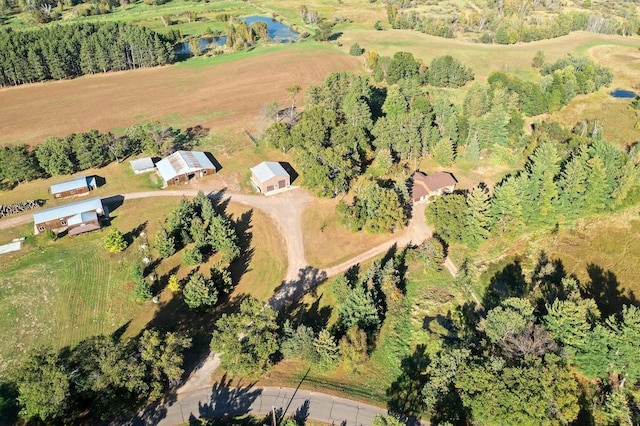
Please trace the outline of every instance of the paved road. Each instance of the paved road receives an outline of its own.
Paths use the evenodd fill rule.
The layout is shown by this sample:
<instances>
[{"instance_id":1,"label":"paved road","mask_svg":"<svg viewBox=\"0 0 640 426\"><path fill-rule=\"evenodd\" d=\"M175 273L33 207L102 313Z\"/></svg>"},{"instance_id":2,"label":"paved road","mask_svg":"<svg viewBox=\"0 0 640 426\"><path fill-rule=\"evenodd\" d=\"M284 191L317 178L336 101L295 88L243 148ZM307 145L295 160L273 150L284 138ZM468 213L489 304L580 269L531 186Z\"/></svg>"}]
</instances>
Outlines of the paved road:
<instances>
[{"instance_id":1,"label":"paved road","mask_svg":"<svg viewBox=\"0 0 640 426\"><path fill-rule=\"evenodd\" d=\"M290 407L285 411L288 416L308 401L306 409L310 418L331 423L350 425L369 425L376 413L385 413L383 409L315 392L282 388L231 388L223 386L211 386L211 376L220 363L213 352L192 373L185 383L173 396L174 400L167 401L148 410L136 418L123 424L175 425L193 418L246 413L265 414L273 407ZM432 235L424 220L424 205L415 206L411 221L405 229L396 233L392 239L340 264L322 271L309 266L305 258L301 221L303 211L312 198L308 191L300 188L271 197L223 192L208 194L215 199L227 199L259 209L270 215L278 226L287 248L288 268L283 283L268 303L275 309L280 309L287 301L297 297L328 278L344 272L352 266L387 252L394 245L399 248L411 243L419 243ZM135 199L157 197L196 196L199 190L164 190L131 193L102 198L106 204ZM22 225L33 220L32 212L0 221L0 229ZM456 273L446 265L452 274Z\"/></svg>"},{"instance_id":2,"label":"paved road","mask_svg":"<svg viewBox=\"0 0 640 426\"><path fill-rule=\"evenodd\" d=\"M187 422L191 419L216 417L226 415L235 415L251 413L257 415L269 414L275 406L277 416L296 416L300 418L311 419L337 425L371 425L374 417L378 414L387 414L385 409L321 393L301 389L270 387L255 388L250 385L246 387L231 387L216 384L206 389L179 394L170 401L160 405L131 420L111 424L120 426L124 425L133 426L149 425L170 426Z\"/></svg>"}]
</instances>

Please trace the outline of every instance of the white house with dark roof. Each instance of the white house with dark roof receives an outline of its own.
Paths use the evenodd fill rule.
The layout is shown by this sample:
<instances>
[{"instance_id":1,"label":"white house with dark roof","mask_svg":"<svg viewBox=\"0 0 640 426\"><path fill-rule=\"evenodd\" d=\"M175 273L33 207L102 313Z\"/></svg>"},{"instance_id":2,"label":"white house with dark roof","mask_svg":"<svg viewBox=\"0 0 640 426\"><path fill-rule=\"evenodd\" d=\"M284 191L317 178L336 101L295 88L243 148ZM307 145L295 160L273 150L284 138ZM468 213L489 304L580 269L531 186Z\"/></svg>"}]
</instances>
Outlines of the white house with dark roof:
<instances>
[{"instance_id":1,"label":"white house with dark roof","mask_svg":"<svg viewBox=\"0 0 640 426\"><path fill-rule=\"evenodd\" d=\"M258 191L266 195L268 195L282 189L289 188L291 183L291 178L289 174L279 162L263 162L251 168L250 169L252 174L251 181Z\"/></svg>"},{"instance_id":2,"label":"white house with dark roof","mask_svg":"<svg viewBox=\"0 0 640 426\"><path fill-rule=\"evenodd\" d=\"M138 158L140 159L131 160L130 162L132 169L135 174L139 174L155 170L155 166L152 159L149 157Z\"/></svg>"},{"instance_id":3,"label":"white house with dark roof","mask_svg":"<svg viewBox=\"0 0 640 426\"><path fill-rule=\"evenodd\" d=\"M95 177L88 178L84 176L78 176L76 178L51 185L50 192L55 199L62 198L89 193L92 190L96 189L97 186Z\"/></svg>"},{"instance_id":4,"label":"white house with dark roof","mask_svg":"<svg viewBox=\"0 0 640 426\"><path fill-rule=\"evenodd\" d=\"M206 175L215 173L216 169L214 165L204 152L192 151L177 151L161 161L155 165L160 175L164 182L165 186L176 185L180 183L187 183L191 178L198 177L200 178Z\"/></svg>"},{"instance_id":5,"label":"white house with dark roof","mask_svg":"<svg viewBox=\"0 0 640 426\"><path fill-rule=\"evenodd\" d=\"M75 235L100 229L102 218L108 218L108 211L104 206L100 197L93 198L56 207L40 211L33 213L34 221L34 233L37 234L48 229L60 231L66 229L69 235Z\"/></svg>"}]
</instances>

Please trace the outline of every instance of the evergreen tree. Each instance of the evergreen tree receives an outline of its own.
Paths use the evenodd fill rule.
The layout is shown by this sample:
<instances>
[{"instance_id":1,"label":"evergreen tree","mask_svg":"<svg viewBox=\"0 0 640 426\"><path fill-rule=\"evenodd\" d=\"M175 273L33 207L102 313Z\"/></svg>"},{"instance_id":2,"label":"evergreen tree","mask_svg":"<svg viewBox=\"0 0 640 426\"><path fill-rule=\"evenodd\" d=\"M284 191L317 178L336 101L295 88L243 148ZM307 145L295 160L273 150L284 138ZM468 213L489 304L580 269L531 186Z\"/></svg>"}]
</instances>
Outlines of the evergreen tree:
<instances>
[{"instance_id":1,"label":"evergreen tree","mask_svg":"<svg viewBox=\"0 0 640 426\"><path fill-rule=\"evenodd\" d=\"M190 278L183 290L183 295L185 302L189 307L191 309L209 309L214 307L218 300L218 292L212 280L206 279L203 275L196 271Z\"/></svg>"},{"instance_id":2,"label":"evergreen tree","mask_svg":"<svg viewBox=\"0 0 640 426\"><path fill-rule=\"evenodd\" d=\"M432 153L434 159L439 165L444 166L449 166L453 163L455 154L453 142L448 138L441 138L438 142L433 148Z\"/></svg>"},{"instance_id":3,"label":"evergreen tree","mask_svg":"<svg viewBox=\"0 0 640 426\"><path fill-rule=\"evenodd\" d=\"M524 224L523 221L523 215L522 200L521 196L522 192L521 184L525 178L519 177L509 177L494 189L494 194L491 203L491 214L493 225L493 229L501 236L510 232L516 232L520 230Z\"/></svg>"},{"instance_id":4,"label":"evergreen tree","mask_svg":"<svg viewBox=\"0 0 640 426\"><path fill-rule=\"evenodd\" d=\"M486 239L489 235L490 221L490 213L489 194L483 188L475 187L466 197L467 207L465 226L465 240L472 246L476 246Z\"/></svg>"},{"instance_id":5,"label":"evergreen tree","mask_svg":"<svg viewBox=\"0 0 640 426\"><path fill-rule=\"evenodd\" d=\"M317 353L321 363L326 366L329 366L333 364L338 360L339 352L339 348L330 332L326 329L322 329L314 340L313 344L316 352Z\"/></svg>"},{"instance_id":6,"label":"evergreen tree","mask_svg":"<svg viewBox=\"0 0 640 426\"><path fill-rule=\"evenodd\" d=\"M587 179L586 192L585 190L586 205L591 212L598 212L604 210L607 206L609 199L609 195L607 185L607 181L606 170L600 158L596 156L587 161L589 169Z\"/></svg>"},{"instance_id":7,"label":"evergreen tree","mask_svg":"<svg viewBox=\"0 0 640 426\"><path fill-rule=\"evenodd\" d=\"M162 226L160 226L156 235L154 242L154 247L158 253L158 254L161 259L165 259L169 257L175 253L176 249L175 241L174 237L170 235L166 229Z\"/></svg>"},{"instance_id":8,"label":"evergreen tree","mask_svg":"<svg viewBox=\"0 0 640 426\"><path fill-rule=\"evenodd\" d=\"M378 316L378 311L371 295L366 289L361 286L357 286L352 289L347 298L341 305L338 314L338 323L342 330L347 330L355 325L371 334L375 334L380 326L380 320Z\"/></svg>"},{"instance_id":9,"label":"evergreen tree","mask_svg":"<svg viewBox=\"0 0 640 426\"><path fill-rule=\"evenodd\" d=\"M61 139L54 137L49 137L36 147L35 152L39 165L43 168L45 172L52 176L67 174L71 174L77 171L70 145L65 139Z\"/></svg>"}]
</instances>

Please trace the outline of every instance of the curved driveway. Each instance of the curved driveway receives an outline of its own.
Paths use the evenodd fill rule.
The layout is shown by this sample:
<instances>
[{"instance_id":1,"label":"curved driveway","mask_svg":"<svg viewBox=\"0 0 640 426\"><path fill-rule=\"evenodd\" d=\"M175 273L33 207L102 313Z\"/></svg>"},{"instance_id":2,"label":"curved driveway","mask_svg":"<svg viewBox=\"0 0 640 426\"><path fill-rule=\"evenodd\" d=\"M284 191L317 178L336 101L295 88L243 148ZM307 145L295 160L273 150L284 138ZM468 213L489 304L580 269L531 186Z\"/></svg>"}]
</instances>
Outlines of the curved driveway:
<instances>
[{"instance_id":1,"label":"curved driveway","mask_svg":"<svg viewBox=\"0 0 640 426\"><path fill-rule=\"evenodd\" d=\"M191 419L229 414L267 414L273 407L280 408L287 415L297 414L332 424L357 425L370 425L376 414L385 414L386 410L357 402L309 391L286 388L243 388L224 383L211 387L211 375L220 363L212 352L176 392L171 394L160 404L151 407L130 421L115 423L133 425L171 425L187 422ZM298 188L269 197L225 192L214 192L207 195L216 200L227 199L259 209L270 215L279 228L287 247L288 267L286 276L269 303L275 309L281 308L286 301L299 296L327 278L344 272L352 266L384 253L394 246L402 247L410 243L419 243L432 235L424 220L424 205L414 206L412 220L405 229L396 233L391 240L372 248L349 260L322 271L308 265L305 258L301 221L303 211L312 198L308 191ZM102 198L106 205L128 200L155 197L196 196L199 190L163 190L131 193ZM22 225L32 221L32 214L29 213L0 220L0 229Z\"/></svg>"}]
</instances>

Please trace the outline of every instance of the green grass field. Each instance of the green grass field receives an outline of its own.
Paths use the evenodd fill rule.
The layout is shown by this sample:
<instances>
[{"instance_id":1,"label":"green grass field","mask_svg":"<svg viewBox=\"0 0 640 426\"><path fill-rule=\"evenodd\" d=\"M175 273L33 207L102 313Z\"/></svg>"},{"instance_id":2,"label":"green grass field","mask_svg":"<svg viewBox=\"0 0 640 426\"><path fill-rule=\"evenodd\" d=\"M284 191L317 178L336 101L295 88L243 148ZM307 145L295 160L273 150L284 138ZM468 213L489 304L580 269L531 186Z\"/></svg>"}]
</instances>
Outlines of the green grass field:
<instances>
[{"instance_id":1,"label":"green grass field","mask_svg":"<svg viewBox=\"0 0 640 426\"><path fill-rule=\"evenodd\" d=\"M155 305L150 302L136 304L133 298L133 284L130 271L133 264L141 261L142 255L139 249L140 240L120 254L110 254L101 246L106 230L75 237L64 237L54 242L48 241L44 235L32 237L32 224L16 229L0 232L0 238L4 239L15 234L29 236L22 251L2 256L0 271L0 370L4 370L26 350L37 345L51 345L56 348L71 346L90 336L110 333L127 324L126 335L135 335L159 315L162 306L169 306L173 295L166 289L160 294L161 304ZM264 300L268 299L283 277L287 266L286 259L281 255L283 242L266 214L254 211L245 233L250 236L250 246L253 250L248 271L233 269L239 281L236 291L253 295ZM146 222L146 232L151 242L161 221L178 205L179 197L163 197L128 201L112 212L112 226L127 234ZM183 255L179 253L160 263L155 272L162 280L170 272L183 279L190 270L179 265ZM249 208L231 203L225 212L237 221ZM163 317L171 317L171 312L162 312Z\"/></svg>"}]
</instances>

